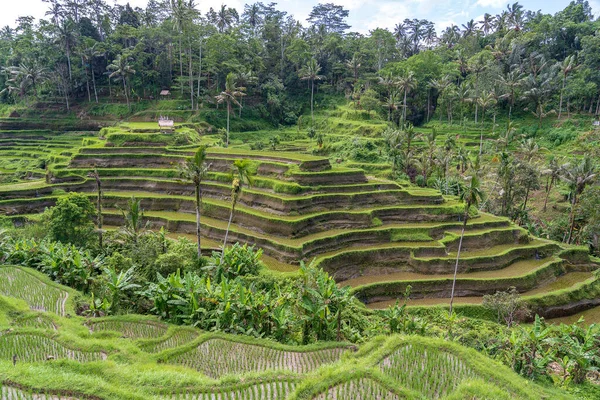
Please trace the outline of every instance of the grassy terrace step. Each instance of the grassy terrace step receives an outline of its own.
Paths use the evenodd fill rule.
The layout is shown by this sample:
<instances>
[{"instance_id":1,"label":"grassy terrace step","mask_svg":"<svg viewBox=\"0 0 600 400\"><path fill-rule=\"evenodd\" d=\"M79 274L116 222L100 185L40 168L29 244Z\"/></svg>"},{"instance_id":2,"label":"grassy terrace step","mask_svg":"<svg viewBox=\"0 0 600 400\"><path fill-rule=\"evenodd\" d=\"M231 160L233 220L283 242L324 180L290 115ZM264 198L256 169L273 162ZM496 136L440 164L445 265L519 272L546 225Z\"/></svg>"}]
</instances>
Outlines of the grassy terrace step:
<instances>
[{"instance_id":1,"label":"grassy terrace step","mask_svg":"<svg viewBox=\"0 0 600 400\"><path fill-rule=\"evenodd\" d=\"M287 380L283 381L274 381L258 383L247 383L236 385L231 388L220 388L213 391L196 391L192 389L167 395L156 396L156 399L161 400L262 400L266 399L275 400L285 400L294 390L296 383L292 380Z\"/></svg>"},{"instance_id":2,"label":"grassy terrace step","mask_svg":"<svg viewBox=\"0 0 600 400\"><path fill-rule=\"evenodd\" d=\"M198 370L206 375L216 379L227 375L274 370L283 370L301 374L309 372L324 364L337 362L347 349L344 345L316 350L304 350L300 347L280 346L274 348L222 339L215 338L203 341L187 351L180 352L172 357L168 357L166 363L181 365ZM233 353L238 357L232 357Z\"/></svg>"},{"instance_id":3,"label":"grassy terrace step","mask_svg":"<svg viewBox=\"0 0 600 400\"><path fill-rule=\"evenodd\" d=\"M353 193L309 193L298 195L278 194L254 188L245 188L238 203L251 207L264 209L273 213L288 214L323 211L334 207L338 209L399 204L440 204L443 200L441 196L427 196L397 187L390 190L386 189ZM194 189L193 185L180 180L137 178L103 178L102 183L103 191L143 191L155 196L159 194L168 195L186 195L193 201ZM41 180L29 185L18 184L9 190L0 186L0 200L24 198L32 198L51 195L58 190L70 191L91 192L96 191L96 182L90 179L86 179L81 183L46 184ZM231 191L230 184L211 181L204 181L202 186L203 196L221 199L229 199Z\"/></svg>"},{"instance_id":4,"label":"grassy terrace step","mask_svg":"<svg viewBox=\"0 0 600 400\"><path fill-rule=\"evenodd\" d=\"M551 309L557 306L567 305L559 301L563 299L567 300L577 300L580 296L581 292L585 292L589 287L593 287L596 291L600 290L600 280L594 276L593 272L571 272L563 275L534 289L523 292L521 294L526 302L533 306L535 311L543 317L546 313L546 309ZM427 298L411 299L407 302L409 306L425 306L448 305L450 300L448 296L443 298ZM459 296L454 299L455 304L473 304L477 305L482 303L482 296ZM373 302L366 305L373 309L382 309L394 304L396 299L390 300ZM558 298L558 302L553 299Z\"/></svg>"},{"instance_id":5,"label":"grassy terrace step","mask_svg":"<svg viewBox=\"0 0 600 400\"><path fill-rule=\"evenodd\" d=\"M570 276L570 279L578 279L583 277L579 272L567 273L569 271L579 271L567 267L561 259L553 257L545 260L525 260L517 262L506 268L500 270L479 272L457 275L455 295L462 297L482 296L505 290L510 287L515 287L519 292L531 295L536 294L535 290L553 290L548 282L556 282L556 285L561 285L565 282L557 276ZM411 295L413 299L430 298L445 298L450 296L452 285L452 274L437 275L433 277L422 274L412 273L398 273L387 276L368 276L347 280L339 285L353 285L353 292L362 300L367 303L393 300L402 297L408 285L412 286ZM590 272L581 272L587 276ZM544 289L538 289L541 284Z\"/></svg>"},{"instance_id":6,"label":"grassy terrace step","mask_svg":"<svg viewBox=\"0 0 600 400\"><path fill-rule=\"evenodd\" d=\"M294 239L270 236L232 224L230 232L231 241L238 241L244 243L255 244L262 248L266 254L284 262L296 263L301 259L311 258L321 253L335 249L339 249L354 243L377 243L404 240L413 234L428 235L442 234L445 229L462 225L459 221L442 223L438 222L406 224L393 224L362 230L341 229L326 231ZM164 226L171 232L191 234L195 233L195 215L170 212L145 212L146 218L152 222L154 228ZM202 217L202 236L219 241L223 238L226 227L226 222L212 218ZM482 227L505 226L509 222L504 218L485 215L479 218L474 218L469 221L468 227ZM118 210L104 210L105 224L109 225L120 226L123 218Z\"/></svg>"},{"instance_id":7,"label":"grassy terrace step","mask_svg":"<svg viewBox=\"0 0 600 400\"><path fill-rule=\"evenodd\" d=\"M63 316L68 312L71 312L70 305L67 301L69 297L70 290L52 282L44 276L26 268L9 266L0 266L0 294L24 300L32 310L51 312Z\"/></svg>"},{"instance_id":8,"label":"grassy terrace step","mask_svg":"<svg viewBox=\"0 0 600 400\"><path fill-rule=\"evenodd\" d=\"M105 331L115 331L121 333L123 337L135 339L149 339L162 336L166 333L168 326L162 323L148 320L138 321L110 319L106 319L102 320L96 320L90 321L86 324L92 332Z\"/></svg>"},{"instance_id":9,"label":"grassy terrace step","mask_svg":"<svg viewBox=\"0 0 600 400\"><path fill-rule=\"evenodd\" d=\"M359 378L340 383L319 394L312 399L317 400L327 400L331 399L342 400L368 400L372 399L383 400L399 400L404 397L398 395L376 381L368 378Z\"/></svg>"},{"instance_id":10,"label":"grassy terrace step","mask_svg":"<svg viewBox=\"0 0 600 400\"><path fill-rule=\"evenodd\" d=\"M434 241L432 242L410 242L390 244L368 245L361 247L352 247L339 250L318 258L320 266L331 274L339 281L344 281L362 275L380 275L403 272L414 272L431 275L438 274L445 274L453 270L455 257L421 258L415 257L414 252L423 249L445 249L441 243ZM523 245L512 244L495 246L487 250L479 250L461 253L461 262L459 266L459 271L464 272L501 269L520 259L535 259L536 252L542 257L551 256L557 248L556 245L540 241L529 244Z\"/></svg>"},{"instance_id":11,"label":"grassy terrace step","mask_svg":"<svg viewBox=\"0 0 600 400\"><path fill-rule=\"evenodd\" d=\"M320 171L330 169L331 165L327 158L308 155L309 154L277 152L242 150L215 148L208 148L206 151L209 158L230 159L239 159L243 158L256 160L298 165L301 170L306 171ZM157 147L138 147L134 148L122 147L87 147L79 150L80 154L105 154L134 153L138 154L142 153L157 153ZM194 154L195 148L185 149L173 147L165 149L162 154L191 157Z\"/></svg>"},{"instance_id":12,"label":"grassy terrace step","mask_svg":"<svg viewBox=\"0 0 600 400\"><path fill-rule=\"evenodd\" d=\"M41 362L50 359L69 359L81 362L85 362L98 361L106 359L106 354L99 352L88 351L73 349L50 337L40 333L23 333L16 331L0 335L0 360L12 360L15 354L17 357L17 362Z\"/></svg>"},{"instance_id":13,"label":"grassy terrace step","mask_svg":"<svg viewBox=\"0 0 600 400\"><path fill-rule=\"evenodd\" d=\"M267 234L290 237L298 237L313 233L339 228L368 228L381 223L394 223L416 221L446 221L454 219L462 212L463 206L455 202L450 202L440 205L405 205L377 207L361 210L324 211L301 215L276 215L241 205L237 207L233 222ZM195 206L191 197L154 194L143 192L106 192L103 197L104 206L110 208L125 208L128 200L134 195L142 200L142 208L149 211L195 213ZM40 212L53 205L60 196L49 196L32 199L13 199L0 201L0 210L8 215L26 214L34 212ZM222 220L228 220L230 212L230 201L206 198L203 202L203 215ZM90 192L89 197L95 197Z\"/></svg>"},{"instance_id":14,"label":"grassy terrace step","mask_svg":"<svg viewBox=\"0 0 600 400\"><path fill-rule=\"evenodd\" d=\"M477 375L463 360L451 353L418 345L408 344L399 348L379 362L378 366L383 374L395 380L402 387L406 387L416 391L431 399L442 398L454 390L464 381L477 377Z\"/></svg>"},{"instance_id":15,"label":"grassy terrace step","mask_svg":"<svg viewBox=\"0 0 600 400\"><path fill-rule=\"evenodd\" d=\"M298 168L290 168L289 164L278 162L255 160L258 176L273 176L296 182L300 184L357 183L367 182L364 171L357 169L351 169L343 167L317 171L304 171ZM70 166L74 168L88 167L111 168L117 167L124 168L159 168L170 167L174 168L185 161L188 157L165 154L122 154L77 154L70 160ZM211 165L211 171L222 172L229 172L235 158L228 158L224 157L208 157L208 161Z\"/></svg>"}]
</instances>

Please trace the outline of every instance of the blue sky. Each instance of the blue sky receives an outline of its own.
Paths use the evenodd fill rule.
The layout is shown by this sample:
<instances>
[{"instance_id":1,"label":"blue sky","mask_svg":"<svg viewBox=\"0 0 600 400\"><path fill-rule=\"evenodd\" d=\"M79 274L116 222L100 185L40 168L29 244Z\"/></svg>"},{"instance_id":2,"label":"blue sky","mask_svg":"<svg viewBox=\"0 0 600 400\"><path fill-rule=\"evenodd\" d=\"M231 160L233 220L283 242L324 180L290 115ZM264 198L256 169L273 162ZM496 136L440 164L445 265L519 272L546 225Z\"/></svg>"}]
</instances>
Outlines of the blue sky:
<instances>
[{"instance_id":1,"label":"blue sky","mask_svg":"<svg viewBox=\"0 0 600 400\"><path fill-rule=\"evenodd\" d=\"M500 0L324 0L320 2L332 2L343 6L350 11L349 20L351 30L365 33L377 27L393 28L395 24L406 18L428 19L435 22L438 31L452 24L460 25L471 19L479 21L484 13L497 14L514 0ZM13 25L16 17L26 15L32 15L38 18L42 17L49 5L41 0L0 0L2 4L0 15L0 26ZM288 12L304 22L310 11L318 2L314 0L278 0L278 7ZM540 10L545 13L555 13L568 5L570 1L545 0L521 0L520 3L527 9ZM199 0L199 9L204 13L211 7L217 8L223 3L236 8L241 12L247 0ZM109 0L109 3L125 4L129 2L133 6L145 6L148 0ZM596 17L600 12L600 0L589 0ZM263 0L265 4L272 0Z\"/></svg>"}]
</instances>

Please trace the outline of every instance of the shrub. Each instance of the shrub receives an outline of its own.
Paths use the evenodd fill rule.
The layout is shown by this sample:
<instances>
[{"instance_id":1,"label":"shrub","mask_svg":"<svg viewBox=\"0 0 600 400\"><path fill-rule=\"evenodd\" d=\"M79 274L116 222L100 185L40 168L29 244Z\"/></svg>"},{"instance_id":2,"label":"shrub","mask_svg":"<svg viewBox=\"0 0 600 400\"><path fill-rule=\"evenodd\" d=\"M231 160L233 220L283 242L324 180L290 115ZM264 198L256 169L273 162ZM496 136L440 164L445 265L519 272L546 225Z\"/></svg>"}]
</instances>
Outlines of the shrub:
<instances>
[{"instance_id":1,"label":"shrub","mask_svg":"<svg viewBox=\"0 0 600 400\"><path fill-rule=\"evenodd\" d=\"M220 252L213 252L212 256L204 270L211 276L215 282L219 282L223 279L233 279L238 276L251 275L257 275L262 265L260 259L262 255L262 249L255 250L254 246L249 247L245 243L242 247L239 243L235 243L232 247L226 248L222 258Z\"/></svg>"},{"instance_id":2,"label":"shrub","mask_svg":"<svg viewBox=\"0 0 600 400\"><path fill-rule=\"evenodd\" d=\"M70 193L65 197L59 198L55 206L51 208L46 212L44 217L47 221L48 235L50 239L66 243L71 243L81 246L87 244L93 233L94 227L92 220L96 216L96 211L94 206L89 199L87 195L79 193Z\"/></svg>"}]
</instances>

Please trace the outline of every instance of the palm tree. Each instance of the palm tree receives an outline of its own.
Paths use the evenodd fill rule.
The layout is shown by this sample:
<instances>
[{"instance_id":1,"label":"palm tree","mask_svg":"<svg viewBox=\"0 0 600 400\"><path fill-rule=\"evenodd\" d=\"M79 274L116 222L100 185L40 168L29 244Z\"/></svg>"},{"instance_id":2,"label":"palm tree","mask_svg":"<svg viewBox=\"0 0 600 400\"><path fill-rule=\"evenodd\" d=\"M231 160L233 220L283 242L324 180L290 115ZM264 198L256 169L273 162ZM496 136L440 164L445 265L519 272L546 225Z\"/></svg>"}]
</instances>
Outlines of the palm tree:
<instances>
[{"instance_id":1,"label":"palm tree","mask_svg":"<svg viewBox=\"0 0 600 400\"><path fill-rule=\"evenodd\" d=\"M547 177L545 192L545 197L543 209L543 212L546 212L549 195L553 185L557 182L560 177L561 172L561 168L558 163L553 156L549 161L547 169L542 170L542 174L546 175Z\"/></svg>"},{"instance_id":2,"label":"palm tree","mask_svg":"<svg viewBox=\"0 0 600 400\"><path fill-rule=\"evenodd\" d=\"M201 146L192 157L185 161L179 168L180 176L193 183L195 190L196 223L197 249L197 255L199 259L201 256L201 234L200 225L202 196L202 189L201 184L203 180L207 175L210 168L211 164L207 164L206 146Z\"/></svg>"},{"instance_id":3,"label":"palm tree","mask_svg":"<svg viewBox=\"0 0 600 400\"><path fill-rule=\"evenodd\" d=\"M561 177L569 186L571 190L571 205L568 235L565 243L570 244L575 223L574 219L575 207L577 203L578 197L583 191L588 184L592 183L597 174L596 167L593 162L592 158L587 155L580 162L576 163L567 163L561 167L562 173Z\"/></svg>"},{"instance_id":4,"label":"palm tree","mask_svg":"<svg viewBox=\"0 0 600 400\"><path fill-rule=\"evenodd\" d=\"M482 108L482 115L480 135L480 142L479 155L483 154L482 153L483 139L483 133L485 114L486 108L491 107L497 103L493 93L484 91L481 96L482 97L477 98L477 102Z\"/></svg>"},{"instance_id":5,"label":"palm tree","mask_svg":"<svg viewBox=\"0 0 600 400\"><path fill-rule=\"evenodd\" d=\"M123 226L121 230L125 237L129 238L134 245L137 245L138 240L141 235L144 234L149 225L149 221L144 224L143 222L144 216L144 212L141 206L141 200L136 198L134 195L128 202L126 210L121 210L125 225Z\"/></svg>"},{"instance_id":6,"label":"palm tree","mask_svg":"<svg viewBox=\"0 0 600 400\"><path fill-rule=\"evenodd\" d=\"M33 89L35 98L37 95L37 91L38 85L46 79L46 69L34 61L25 61L17 66L9 67L8 72L14 77L10 80L15 83L18 81L23 89L26 89L30 83Z\"/></svg>"},{"instance_id":7,"label":"palm tree","mask_svg":"<svg viewBox=\"0 0 600 400\"><path fill-rule=\"evenodd\" d=\"M300 69L299 74L301 80L308 80L311 85L311 121L314 126L314 112L313 114L314 106L314 82L325 78L325 76L319 74L321 70L321 66L317 63L316 59L313 58L307 62L307 63L304 67Z\"/></svg>"},{"instance_id":8,"label":"palm tree","mask_svg":"<svg viewBox=\"0 0 600 400\"><path fill-rule=\"evenodd\" d=\"M505 75L501 75L497 81L497 82L501 84L505 91L500 97L502 99L506 99L509 104L508 120L510 121L513 107L516 99L516 91L522 84L524 79L524 75L516 68L510 71Z\"/></svg>"},{"instance_id":9,"label":"palm tree","mask_svg":"<svg viewBox=\"0 0 600 400\"><path fill-rule=\"evenodd\" d=\"M435 89L438 93L438 99L444 98L443 97L443 95L445 91L450 85L451 83L450 78L448 75L444 75L442 78L438 79L434 79L430 80L429 85L430 87ZM440 108L439 118L440 116L440 123L442 118L442 113ZM428 116L429 114L429 108L428 110Z\"/></svg>"},{"instance_id":10,"label":"palm tree","mask_svg":"<svg viewBox=\"0 0 600 400\"><path fill-rule=\"evenodd\" d=\"M460 238L458 247L453 279L450 302L450 309L449 313L452 315L454 294L460 256L464 234L469 215L470 206L478 207L479 203L485 198L484 193L481 191L479 179L476 175L471 176L470 184L461 193L460 198L465 204L465 208Z\"/></svg>"},{"instance_id":11,"label":"palm tree","mask_svg":"<svg viewBox=\"0 0 600 400\"><path fill-rule=\"evenodd\" d=\"M403 100L402 124L403 126L406 122L407 100L407 93L410 91L415 89L418 83L413 72L409 70L406 75L403 76L398 79L398 87L404 91Z\"/></svg>"},{"instance_id":12,"label":"palm tree","mask_svg":"<svg viewBox=\"0 0 600 400\"><path fill-rule=\"evenodd\" d=\"M128 108L130 109L130 106L128 90L128 76L137 73L129 64L127 56L123 54L119 54L115 60L110 64L109 64L107 68L109 71L113 71L109 76L109 78L115 78L122 81L124 91L126 98Z\"/></svg>"},{"instance_id":13,"label":"palm tree","mask_svg":"<svg viewBox=\"0 0 600 400\"><path fill-rule=\"evenodd\" d=\"M467 37L477 33L479 32L476 25L475 21L472 19L465 24L462 25L463 29L463 37Z\"/></svg>"},{"instance_id":14,"label":"palm tree","mask_svg":"<svg viewBox=\"0 0 600 400\"><path fill-rule=\"evenodd\" d=\"M392 112L398 108L398 100L397 102L398 92L396 91L392 91L389 97L385 98L384 103L388 110L388 122L391 121Z\"/></svg>"},{"instance_id":15,"label":"palm tree","mask_svg":"<svg viewBox=\"0 0 600 400\"><path fill-rule=\"evenodd\" d=\"M562 87L560 93L560 97L558 115L558 119L562 118L561 117L562 110L563 96L564 92L567 78L570 73L574 71L578 68L576 55L574 54L565 58L560 65L560 69L562 74Z\"/></svg>"},{"instance_id":16,"label":"palm tree","mask_svg":"<svg viewBox=\"0 0 600 400\"><path fill-rule=\"evenodd\" d=\"M85 46L82 52L82 56L87 63L86 68L86 80L87 78L87 69L88 69L87 65L89 65L89 70L92 77L93 88L95 97L95 102L98 103L98 97L95 79L94 69L93 66L93 62L95 58L104 55L104 52L98 50L96 47L99 43L90 39L90 40L86 42Z\"/></svg>"},{"instance_id":17,"label":"palm tree","mask_svg":"<svg viewBox=\"0 0 600 400\"><path fill-rule=\"evenodd\" d=\"M232 167L232 187L230 216L228 222L224 239L221 257L221 263L222 263L226 246L230 227L237 203L242 192L244 184L251 186L253 182L253 176L255 175L256 171L252 162L247 159L241 159L239 160L235 160Z\"/></svg>"},{"instance_id":18,"label":"palm tree","mask_svg":"<svg viewBox=\"0 0 600 400\"><path fill-rule=\"evenodd\" d=\"M483 53L479 53L475 58L474 62L469 65L469 69L475 74L475 98L479 98L479 77L482 72L486 69L488 65ZM478 121L478 102L475 103L475 123L479 122Z\"/></svg>"},{"instance_id":19,"label":"palm tree","mask_svg":"<svg viewBox=\"0 0 600 400\"><path fill-rule=\"evenodd\" d=\"M495 23L495 17L489 14L490 13L485 13L483 17L483 20L479 21L479 23L483 32L486 36L493 30Z\"/></svg>"},{"instance_id":20,"label":"palm tree","mask_svg":"<svg viewBox=\"0 0 600 400\"><path fill-rule=\"evenodd\" d=\"M102 184L100 176L97 169L94 169L94 171L88 173L88 177L94 178L96 183L97 197L97 221L99 241L99 247L102 251L103 247L103 233L102 229L103 225L102 206Z\"/></svg>"},{"instance_id":21,"label":"palm tree","mask_svg":"<svg viewBox=\"0 0 600 400\"><path fill-rule=\"evenodd\" d=\"M241 103L236 99L245 95L240 88L236 86L236 76L233 72L229 72L226 78L225 86L225 90L215 97L219 104L225 102L227 106L227 115L226 138L226 148L229 144L230 122L231 105L232 103L241 107L242 107Z\"/></svg>"},{"instance_id":22,"label":"palm tree","mask_svg":"<svg viewBox=\"0 0 600 400\"><path fill-rule=\"evenodd\" d=\"M361 62L360 53L355 53L352 58L352 59L346 61L345 65L352 73L354 79L354 83L355 85L358 80L358 78L359 70L361 66Z\"/></svg>"}]
</instances>

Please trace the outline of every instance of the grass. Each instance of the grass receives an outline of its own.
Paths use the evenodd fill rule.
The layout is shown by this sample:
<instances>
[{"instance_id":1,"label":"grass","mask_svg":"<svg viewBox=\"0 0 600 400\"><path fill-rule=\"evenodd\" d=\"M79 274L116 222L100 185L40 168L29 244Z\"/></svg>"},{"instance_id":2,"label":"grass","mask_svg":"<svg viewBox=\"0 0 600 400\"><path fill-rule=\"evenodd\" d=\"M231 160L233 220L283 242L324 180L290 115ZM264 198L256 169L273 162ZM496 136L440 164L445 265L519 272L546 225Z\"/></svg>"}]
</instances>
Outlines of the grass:
<instances>
[{"instance_id":1,"label":"grass","mask_svg":"<svg viewBox=\"0 0 600 400\"><path fill-rule=\"evenodd\" d=\"M201 343L195 348L168 359L168 363L183 365L197 370L211 377L216 378L226 375L273 370L283 370L301 374L309 372L319 367L320 365L337 361L345 350L343 347L311 351L297 351L277 349L220 339L210 339ZM230 357L229 354L236 354L235 358Z\"/></svg>"},{"instance_id":2,"label":"grass","mask_svg":"<svg viewBox=\"0 0 600 400\"><path fill-rule=\"evenodd\" d=\"M23 268L8 266L0 266L0 294L24 300L32 310L51 312L63 316L68 312L72 312L67 301L69 297L69 290L45 279L40 279L36 274L29 270Z\"/></svg>"}]
</instances>

